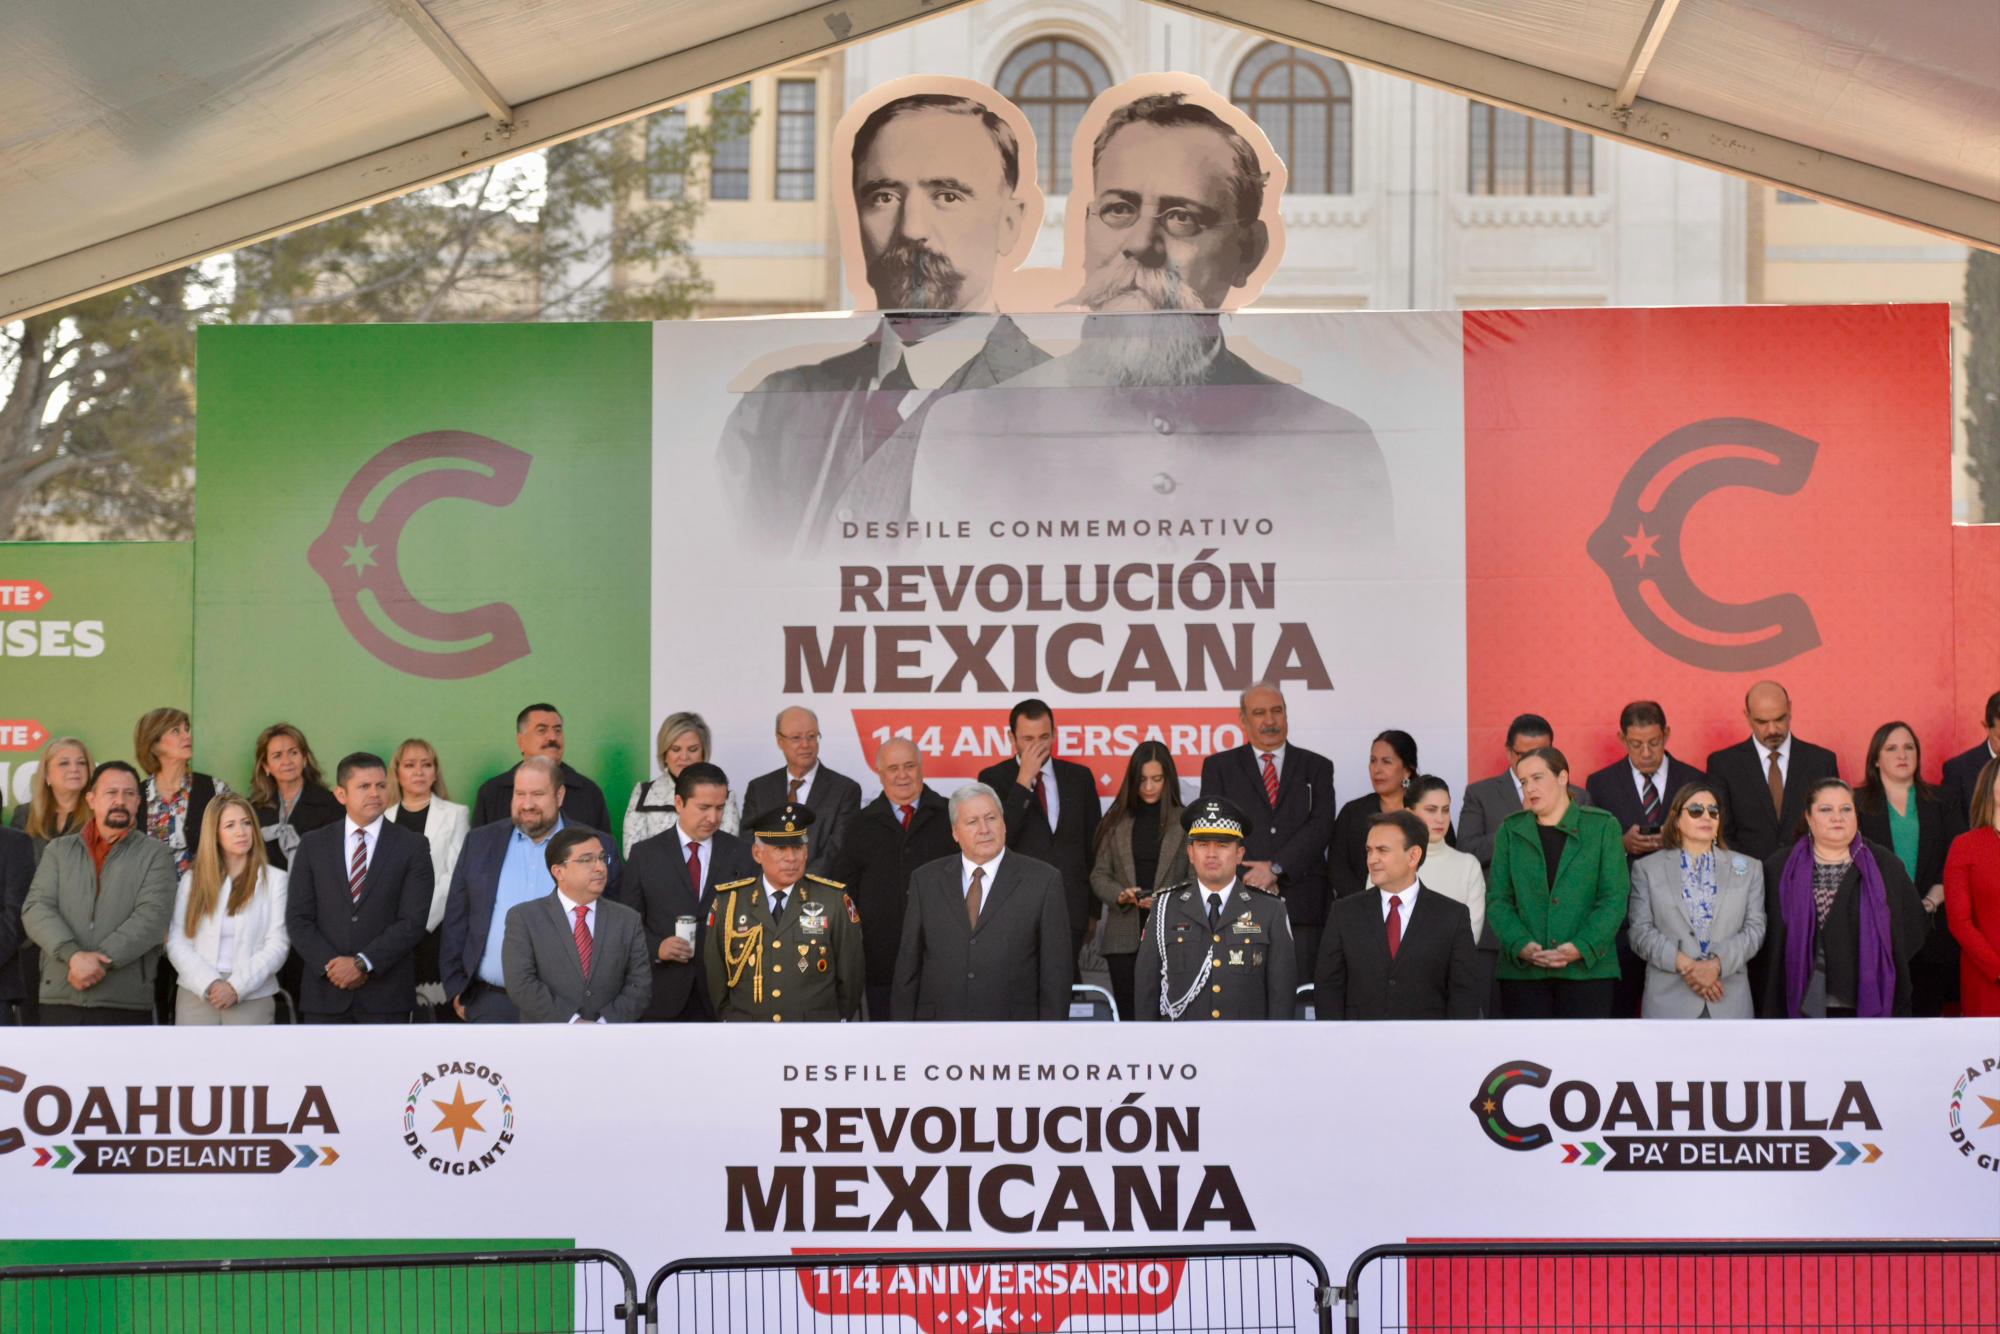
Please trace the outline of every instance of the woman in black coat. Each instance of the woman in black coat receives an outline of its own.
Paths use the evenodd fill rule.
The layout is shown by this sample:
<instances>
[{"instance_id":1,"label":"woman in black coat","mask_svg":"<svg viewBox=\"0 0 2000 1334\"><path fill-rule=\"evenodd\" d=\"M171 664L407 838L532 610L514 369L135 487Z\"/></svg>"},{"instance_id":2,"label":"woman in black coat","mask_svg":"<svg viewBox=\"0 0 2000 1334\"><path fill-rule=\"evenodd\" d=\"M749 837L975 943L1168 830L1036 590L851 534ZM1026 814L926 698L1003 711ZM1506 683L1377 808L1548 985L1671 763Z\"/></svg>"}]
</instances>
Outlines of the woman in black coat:
<instances>
[{"instance_id":1,"label":"woman in black coat","mask_svg":"<svg viewBox=\"0 0 2000 1334\"><path fill-rule=\"evenodd\" d=\"M1407 809L1406 790L1420 772L1416 742L1408 732L1391 729L1378 734L1371 745L1368 768L1372 791L1343 804L1337 815L1329 859L1329 875L1336 898L1351 896L1368 887L1365 844L1370 818L1380 812Z\"/></svg>"},{"instance_id":2,"label":"woman in black coat","mask_svg":"<svg viewBox=\"0 0 2000 1334\"><path fill-rule=\"evenodd\" d=\"M1920 1017L1935 1017L1959 1000L1959 950L1941 911L1944 901L1944 866L1951 842L1966 829L1962 811L1939 790L1921 780L1921 746L1910 725L1896 720L1877 729L1868 747L1864 782L1855 795L1861 837L1893 852L1911 878L1927 916L1929 931L1913 963L1913 1013Z\"/></svg>"}]
</instances>

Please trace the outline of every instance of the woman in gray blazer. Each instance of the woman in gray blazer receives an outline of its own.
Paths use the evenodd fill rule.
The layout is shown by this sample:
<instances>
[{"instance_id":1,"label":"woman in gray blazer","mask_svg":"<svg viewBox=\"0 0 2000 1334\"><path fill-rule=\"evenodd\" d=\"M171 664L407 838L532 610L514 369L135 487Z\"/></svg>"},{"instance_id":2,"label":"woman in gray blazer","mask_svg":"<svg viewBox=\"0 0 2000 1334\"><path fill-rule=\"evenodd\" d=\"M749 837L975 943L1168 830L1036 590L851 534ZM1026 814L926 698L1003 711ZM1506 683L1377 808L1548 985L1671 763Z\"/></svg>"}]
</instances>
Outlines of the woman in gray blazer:
<instances>
[{"instance_id":1,"label":"woman in gray blazer","mask_svg":"<svg viewBox=\"0 0 2000 1334\"><path fill-rule=\"evenodd\" d=\"M1683 785L1674 795L1663 829L1665 847L1634 862L1627 926L1631 947L1648 964L1641 1015L1646 1018L1753 1018L1754 1005L1747 967L1764 940L1766 921L1762 865L1754 858L1728 851L1722 842L1722 801L1716 789L1700 780Z\"/></svg>"},{"instance_id":2,"label":"woman in gray blazer","mask_svg":"<svg viewBox=\"0 0 2000 1334\"><path fill-rule=\"evenodd\" d=\"M1121 789L1098 830L1090 884L1103 907L1098 944L1111 976L1120 1019L1133 1019L1136 956L1154 892L1189 879L1191 873L1180 820L1181 806L1178 775L1171 753L1161 741L1145 741L1133 751Z\"/></svg>"}]
</instances>

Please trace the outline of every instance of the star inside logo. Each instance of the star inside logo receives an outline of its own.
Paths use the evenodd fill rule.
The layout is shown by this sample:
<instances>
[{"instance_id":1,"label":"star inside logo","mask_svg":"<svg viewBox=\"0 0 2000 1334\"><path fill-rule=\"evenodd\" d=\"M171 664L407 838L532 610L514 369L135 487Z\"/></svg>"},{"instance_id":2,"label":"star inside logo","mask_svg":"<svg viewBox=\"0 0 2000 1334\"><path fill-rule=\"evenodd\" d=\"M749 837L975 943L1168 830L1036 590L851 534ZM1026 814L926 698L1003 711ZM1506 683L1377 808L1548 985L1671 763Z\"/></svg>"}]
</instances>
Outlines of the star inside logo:
<instances>
[{"instance_id":1,"label":"star inside logo","mask_svg":"<svg viewBox=\"0 0 2000 1334\"><path fill-rule=\"evenodd\" d=\"M450 1129L454 1135L456 1147L462 1151L464 1134L469 1130L483 1132L484 1128L475 1115L484 1104L484 1100L468 1102L464 1099L462 1083L455 1085L454 1098L450 1103L433 1099L434 1104L443 1115L433 1130Z\"/></svg>"},{"instance_id":2,"label":"star inside logo","mask_svg":"<svg viewBox=\"0 0 2000 1334\"><path fill-rule=\"evenodd\" d=\"M1647 560L1659 558L1658 544L1662 534L1648 534L1642 520L1638 525L1636 533L1622 535L1622 539L1626 544L1625 558L1635 560L1643 571Z\"/></svg>"},{"instance_id":3,"label":"star inside logo","mask_svg":"<svg viewBox=\"0 0 2000 1334\"><path fill-rule=\"evenodd\" d=\"M367 543L361 540L361 535L357 535L356 543L342 548L348 558L342 562L343 566L354 569L358 574L378 564L374 554L377 544Z\"/></svg>"}]
</instances>

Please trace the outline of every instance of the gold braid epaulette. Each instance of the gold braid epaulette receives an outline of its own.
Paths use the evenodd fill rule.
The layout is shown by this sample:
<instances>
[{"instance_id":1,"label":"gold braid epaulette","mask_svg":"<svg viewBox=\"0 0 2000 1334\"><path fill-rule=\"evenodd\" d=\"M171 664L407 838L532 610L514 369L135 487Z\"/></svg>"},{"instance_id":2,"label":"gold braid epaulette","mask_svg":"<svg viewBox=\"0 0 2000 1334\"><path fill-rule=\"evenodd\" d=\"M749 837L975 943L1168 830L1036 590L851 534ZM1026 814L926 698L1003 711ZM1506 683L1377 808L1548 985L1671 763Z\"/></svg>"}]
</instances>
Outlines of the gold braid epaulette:
<instances>
[{"instance_id":1,"label":"gold braid epaulette","mask_svg":"<svg viewBox=\"0 0 2000 1334\"><path fill-rule=\"evenodd\" d=\"M723 936L722 947L727 968L726 987L731 990L739 983L746 967L752 972L753 1004L761 1004L763 997L762 970L761 966L763 927L761 923L739 932L735 926L738 891L731 890L726 911L723 915Z\"/></svg>"}]
</instances>

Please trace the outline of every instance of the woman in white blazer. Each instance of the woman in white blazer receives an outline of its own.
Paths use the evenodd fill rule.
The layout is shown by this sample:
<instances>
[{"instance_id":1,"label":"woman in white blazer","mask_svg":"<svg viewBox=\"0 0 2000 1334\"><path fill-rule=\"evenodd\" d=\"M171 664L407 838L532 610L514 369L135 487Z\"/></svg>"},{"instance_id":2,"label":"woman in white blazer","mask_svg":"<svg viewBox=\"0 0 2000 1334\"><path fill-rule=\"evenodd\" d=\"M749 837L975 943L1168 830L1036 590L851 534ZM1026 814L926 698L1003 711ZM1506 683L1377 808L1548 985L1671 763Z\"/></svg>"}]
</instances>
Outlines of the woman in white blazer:
<instances>
[{"instance_id":1,"label":"woman in white blazer","mask_svg":"<svg viewBox=\"0 0 2000 1334\"><path fill-rule=\"evenodd\" d=\"M623 827L623 851L628 859L636 843L675 828L677 816L674 788L678 774L690 763L711 763L712 739L710 728L699 713L683 711L668 715L657 730L655 752L660 764L660 775L636 785L627 807ZM739 832L740 810L737 794L731 791L721 827L723 831L735 835Z\"/></svg>"},{"instance_id":2,"label":"woman in white blazer","mask_svg":"<svg viewBox=\"0 0 2000 1334\"><path fill-rule=\"evenodd\" d=\"M1429 843L1419 871L1420 883L1466 905L1470 914L1472 936L1479 943L1484 929L1486 889L1484 875L1478 859L1449 845L1447 841L1451 826L1451 792L1445 780L1431 775L1419 775L1412 780L1405 794L1406 807L1423 820L1429 833Z\"/></svg>"},{"instance_id":3,"label":"woman in white blazer","mask_svg":"<svg viewBox=\"0 0 2000 1334\"><path fill-rule=\"evenodd\" d=\"M470 814L466 806L449 800L436 748L422 738L408 738L397 747L391 765L391 779L397 800L385 813L388 820L426 837L434 870L434 890L427 918L426 934L414 954L420 1000L435 1006L445 1005L441 979L441 923L445 912L451 879L468 834Z\"/></svg>"},{"instance_id":4,"label":"woman in white blazer","mask_svg":"<svg viewBox=\"0 0 2000 1334\"><path fill-rule=\"evenodd\" d=\"M166 948L177 973L176 1024L222 1026L270 1024L275 1018L276 973L291 952L286 922L287 872L268 866L257 813L245 796L230 794L216 796L205 812L192 865L179 882Z\"/></svg>"},{"instance_id":5,"label":"woman in white blazer","mask_svg":"<svg viewBox=\"0 0 2000 1334\"><path fill-rule=\"evenodd\" d=\"M1723 812L1718 791L1703 780L1686 783L1674 794L1662 831L1665 847L1634 862L1627 928L1632 950L1648 964L1641 1012L1644 1018L1754 1018L1753 995L1747 968L1764 941L1766 922L1763 866L1757 859L1725 849L1721 834Z\"/></svg>"}]
</instances>

